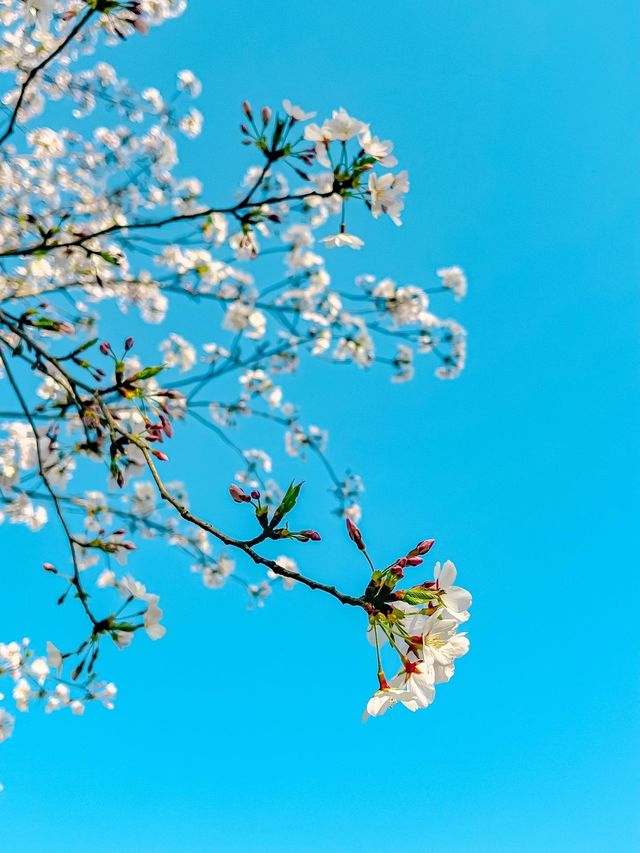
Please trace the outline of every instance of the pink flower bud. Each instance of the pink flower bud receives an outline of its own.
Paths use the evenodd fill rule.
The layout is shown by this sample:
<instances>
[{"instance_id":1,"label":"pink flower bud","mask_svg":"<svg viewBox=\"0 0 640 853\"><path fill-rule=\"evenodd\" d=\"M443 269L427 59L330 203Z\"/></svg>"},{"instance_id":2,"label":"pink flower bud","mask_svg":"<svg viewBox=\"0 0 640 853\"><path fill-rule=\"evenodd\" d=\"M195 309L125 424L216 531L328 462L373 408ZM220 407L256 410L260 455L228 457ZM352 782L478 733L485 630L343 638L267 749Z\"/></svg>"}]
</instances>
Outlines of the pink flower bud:
<instances>
[{"instance_id":1,"label":"pink flower bud","mask_svg":"<svg viewBox=\"0 0 640 853\"><path fill-rule=\"evenodd\" d=\"M321 537L319 533L313 530L304 530L299 532L308 540L315 541L320 541Z\"/></svg>"},{"instance_id":2,"label":"pink flower bud","mask_svg":"<svg viewBox=\"0 0 640 853\"><path fill-rule=\"evenodd\" d=\"M249 102L245 100L242 104L242 109L245 115L251 120L252 118L252 112L251 107Z\"/></svg>"},{"instance_id":3,"label":"pink flower bud","mask_svg":"<svg viewBox=\"0 0 640 853\"><path fill-rule=\"evenodd\" d=\"M396 577L400 579L404 577L404 573L403 568L396 564L390 568L390 572Z\"/></svg>"},{"instance_id":4,"label":"pink flower bud","mask_svg":"<svg viewBox=\"0 0 640 853\"><path fill-rule=\"evenodd\" d=\"M346 523L348 534L350 538L357 546L360 550L364 551L366 547L363 541L361 532L357 526L353 523L351 519L347 517L346 519Z\"/></svg>"},{"instance_id":5,"label":"pink flower bud","mask_svg":"<svg viewBox=\"0 0 640 853\"><path fill-rule=\"evenodd\" d=\"M151 450L152 454L160 461L166 462L169 461L169 457L164 453L160 451L156 450Z\"/></svg>"},{"instance_id":6,"label":"pink flower bud","mask_svg":"<svg viewBox=\"0 0 640 853\"><path fill-rule=\"evenodd\" d=\"M250 501L250 496L246 494L242 488L235 484L231 484L229 487L229 492L232 499L237 503L241 503Z\"/></svg>"},{"instance_id":7,"label":"pink flower bud","mask_svg":"<svg viewBox=\"0 0 640 853\"><path fill-rule=\"evenodd\" d=\"M271 109L267 106L262 108L261 113L262 120L265 125L269 122L272 113Z\"/></svg>"},{"instance_id":8,"label":"pink flower bud","mask_svg":"<svg viewBox=\"0 0 640 853\"><path fill-rule=\"evenodd\" d=\"M101 353L106 356L110 354L111 350L111 345L107 342L103 342L100 346L99 348Z\"/></svg>"},{"instance_id":9,"label":"pink flower bud","mask_svg":"<svg viewBox=\"0 0 640 853\"><path fill-rule=\"evenodd\" d=\"M413 552L417 555L424 555L428 553L435 543L435 539L428 539L420 542L415 548Z\"/></svg>"},{"instance_id":10,"label":"pink flower bud","mask_svg":"<svg viewBox=\"0 0 640 853\"><path fill-rule=\"evenodd\" d=\"M134 338L130 336L125 340L125 351L128 351L127 352L133 348L134 344Z\"/></svg>"},{"instance_id":11,"label":"pink flower bud","mask_svg":"<svg viewBox=\"0 0 640 853\"><path fill-rule=\"evenodd\" d=\"M255 500L259 500L260 498L260 491L256 490L252 490L251 494L251 498L253 498Z\"/></svg>"},{"instance_id":12,"label":"pink flower bud","mask_svg":"<svg viewBox=\"0 0 640 853\"><path fill-rule=\"evenodd\" d=\"M420 557L416 556L414 557L410 557L406 559L406 564L413 567L419 565L423 563L423 559Z\"/></svg>"},{"instance_id":13,"label":"pink flower bud","mask_svg":"<svg viewBox=\"0 0 640 853\"><path fill-rule=\"evenodd\" d=\"M55 566L51 563L46 561L43 565L43 569L48 572L52 573L57 574L57 570Z\"/></svg>"}]
</instances>

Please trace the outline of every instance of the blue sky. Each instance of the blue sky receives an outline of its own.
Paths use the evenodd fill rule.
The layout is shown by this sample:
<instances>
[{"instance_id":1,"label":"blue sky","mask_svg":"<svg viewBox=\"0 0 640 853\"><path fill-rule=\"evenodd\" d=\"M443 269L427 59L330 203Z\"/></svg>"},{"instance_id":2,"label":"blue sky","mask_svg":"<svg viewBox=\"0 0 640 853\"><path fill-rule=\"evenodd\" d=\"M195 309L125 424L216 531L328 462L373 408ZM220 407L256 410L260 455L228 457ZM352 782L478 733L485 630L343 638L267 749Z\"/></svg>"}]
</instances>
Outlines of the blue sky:
<instances>
[{"instance_id":1,"label":"blue sky","mask_svg":"<svg viewBox=\"0 0 640 853\"><path fill-rule=\"evenodd\" d=\"M468 300L449 309L469 327L469 367L456 383L437 382L424 361L413 384L393 386L380 374L309 369L297 395L307 419L331 428L331 458L360 472L366 481L363 526L372 551L382 562L423 537L435 536L434 559L452 557L475 599L469 629L473 648L429 710L412 716L400 709L362 727L359 716L376 674L360 615L303 588L273 596L264 610L248 612L237 590L204 591L174 554L150 549L131 566L163 599L169 632L161 644L138 639L134 648L110 661L121 695L112 715L94 707L81 720L30 712L0 752L2 851L272 852L342 853L399 848L465 851L631 851L640 848L637 619L638 402L640 125L637 3L499 0L385 3L225 4L194 0L184 17L110 55L133 82L167 88L179 68L192 67L206 87L198 106L208 119L202 138L183 147L185 172L201 174L212 196L225 201L249 160L235 138L241 100L277 105L284 96L322 113L341 105L391 139L413 182L402 230L386 222L362 226L368 246L359 254L332 256L334 278L365 272L428 284L439 266L461 263L471 280ZM43 641L75 618L69 607L60 615L38 566L60 543L54 530L36 536L4 528L5 577L0 605L3 638L22 632ZM323 472L309 466L301 512L323 530L324 543L304 551L306 571L359 593L366 574L329 511ZM202 473L191 485L192 499L229 527L238 522L223 493L236 462L196 432L177 461Z\"/></svg>"}]
</instances>

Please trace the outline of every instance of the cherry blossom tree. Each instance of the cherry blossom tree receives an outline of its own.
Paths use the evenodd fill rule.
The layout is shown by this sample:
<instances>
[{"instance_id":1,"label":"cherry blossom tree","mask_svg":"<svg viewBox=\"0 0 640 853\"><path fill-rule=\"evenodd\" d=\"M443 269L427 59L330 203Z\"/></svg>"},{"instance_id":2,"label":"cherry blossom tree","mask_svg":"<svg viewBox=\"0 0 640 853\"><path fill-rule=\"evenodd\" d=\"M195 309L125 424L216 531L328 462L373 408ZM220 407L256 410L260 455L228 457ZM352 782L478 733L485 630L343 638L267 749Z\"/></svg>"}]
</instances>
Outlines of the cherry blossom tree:
<instances>
[{"instance_id":1,"label":"cherry blossom tree","mask_svg":"<svg viewBox=\"0 0 640 853\"><path fill-rule=\"evenodd\" d=\"M64 708L81 715L89 701L113 708L117 687L102 676L100 653L106 643L128 648L139 632L157 641L165 634L158 596L125 570L128 555L149 538L179 551L207 589L233 582L243 586L250 604L261 606L272 592L296 587L319 591L356 611L375 650L377 680L364 717L381 714L398 701L412 711L432 703L436 685L452 678L455 659L467 652L468 640L458 629L468 617L470 594L455 585L454 563L437 564L433 579L399 590L405 570L421 565L434 540L424 540L382 569L367 552L360 528L360 477L339 473L326 455L327 431L304 422L297 406L285 398L279 377L295 375L313 358L329 369L381 370L397 383L412 379L416 355L431 360L438 378L454 379L465 366L465 329L433 311L432 301L464 298L467 280L459 267L441 268L424 287L362 275L349 286L333 287L329 261L364 244L348 227L350 211L357 205L400 226L409 175L398 167L392 146L340 106L324 121L286 100L275 110L242 104L240 139L251 159L238 187L222 204L205 197L200 180L179 174L178 139L200 134L204 116L192 104L202 90L192 72L178 69L174 91L166 96L153 87L136 92L109 63L90 59L97 48L140 37L185 10L186 0L0 0L0 67L8 80L0 122L0 407L0 521L35 529L59 524L67 541L67 553L52 553L42 576L60 605L79 607L88 627L73 648L32 650L28 640L0 643L0 742L13 734L15 712L41 702L48 713ZM321 538L305 525L300 483L278 485L268 450L242 447L237 436L249 420L281 428L288 455L316 458L325 469L348 534L370 568L370 581L360 596L351 595L305 575L303 551ZM239 539L190 506L186 487L197 472L184 471L184 482L167 482L162 469L189 419L231 448L240 461L227 495L256 524L253 537ZM215 310L220 319L215 340L193 340L185 329L155 335L178 301ZM110 302L123 314L120 339L103 340L99 323ZM159 352L152 362L139 355L132 314L149 326L144 342ZM381 660L385 644L399 659L398 673L387 680ZM283 556L271 560L260 546L275 541Z\"/></svg>"}]
</instances>

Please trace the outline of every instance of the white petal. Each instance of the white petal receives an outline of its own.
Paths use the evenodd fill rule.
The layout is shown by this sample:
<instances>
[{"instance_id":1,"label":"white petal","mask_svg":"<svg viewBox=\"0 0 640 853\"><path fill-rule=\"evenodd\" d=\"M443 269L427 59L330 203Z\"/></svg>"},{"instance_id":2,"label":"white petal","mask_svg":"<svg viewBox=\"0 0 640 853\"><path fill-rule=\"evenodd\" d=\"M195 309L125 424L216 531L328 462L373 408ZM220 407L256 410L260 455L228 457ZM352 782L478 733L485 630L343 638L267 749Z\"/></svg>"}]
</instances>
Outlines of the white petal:
<instances>
[{"instance_id":1,"label":"white petal","mask_svg":"<svg viewBox=\"0 0 640 853\"><path fill-rule=\"evenodd\" d=\"M453 562L449 560L447 560L442 567L441 571L438 578L439 586L443 589L445 589L452 586L455 581L457 573L456 568Z\"/></svg>"},{"instance_id":2,"label":"white petal","mask_svg":"<svg viewBox=\"0 0 640 853\"><path fill-rule=\"evenodd\" d=\"M471 606L472 600L471 594L466 590L460 587L451 586L447 588L443 598L444 605L448 611L456 613L461 613L467 610Z\"/></svg>"}]
</instances>

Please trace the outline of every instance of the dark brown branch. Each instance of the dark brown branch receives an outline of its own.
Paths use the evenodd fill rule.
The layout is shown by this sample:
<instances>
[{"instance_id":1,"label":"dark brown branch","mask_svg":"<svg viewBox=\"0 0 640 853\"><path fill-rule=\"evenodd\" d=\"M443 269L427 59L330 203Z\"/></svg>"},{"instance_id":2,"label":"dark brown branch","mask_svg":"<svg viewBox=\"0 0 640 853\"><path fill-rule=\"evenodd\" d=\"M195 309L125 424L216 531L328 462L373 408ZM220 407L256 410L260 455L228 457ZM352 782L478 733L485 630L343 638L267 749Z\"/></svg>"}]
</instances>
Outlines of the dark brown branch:
<instances>
[{"instance_id":1,"label":"dark brown branch","mask_svg":"<svg viewBox=\"0 0 640 853\"><path fill-rule=\"evenodd\" d=\"M263 557L251 547L266 538L262 536L257 539L246 542L228 536L205 520L201 519L184 506L169 492L160 476L146 443L136 436L129 433L114 419L105 403L96 394L96 399L111 427L141 450L153 479L162 498L177 510L183 519L201 528L228 546L241 550L256 563L272 570L276 575L294 580L312 589L323 591L345 604L366 609L366 604L363 598L342 593L334 586L321 583L286 569L273 560Z\"/></svg>"}]
</instances>

